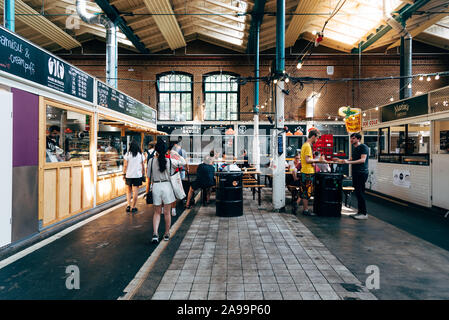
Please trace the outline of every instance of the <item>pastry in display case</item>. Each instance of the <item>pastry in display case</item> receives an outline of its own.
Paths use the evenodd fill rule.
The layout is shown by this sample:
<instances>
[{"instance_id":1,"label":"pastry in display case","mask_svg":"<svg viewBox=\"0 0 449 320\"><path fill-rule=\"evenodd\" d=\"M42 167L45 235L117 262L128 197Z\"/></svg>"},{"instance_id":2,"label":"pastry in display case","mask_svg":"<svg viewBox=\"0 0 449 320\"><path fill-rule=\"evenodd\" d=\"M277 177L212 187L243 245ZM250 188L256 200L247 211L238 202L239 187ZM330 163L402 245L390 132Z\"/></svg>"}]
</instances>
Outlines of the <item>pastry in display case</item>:
<instances>
[{"instance_id":1,"label":"pastry in display case","mask_svg":"<svg viewBox=\"0 0 449 320\"><path fill-rule=\"evenodd\" d=\"M98 170L98 175L104 175L123 171L123 157L121 152L122 148L122 144L119 137L109 136L98 136L97 162Z\"/></svg>"}]
</instances>

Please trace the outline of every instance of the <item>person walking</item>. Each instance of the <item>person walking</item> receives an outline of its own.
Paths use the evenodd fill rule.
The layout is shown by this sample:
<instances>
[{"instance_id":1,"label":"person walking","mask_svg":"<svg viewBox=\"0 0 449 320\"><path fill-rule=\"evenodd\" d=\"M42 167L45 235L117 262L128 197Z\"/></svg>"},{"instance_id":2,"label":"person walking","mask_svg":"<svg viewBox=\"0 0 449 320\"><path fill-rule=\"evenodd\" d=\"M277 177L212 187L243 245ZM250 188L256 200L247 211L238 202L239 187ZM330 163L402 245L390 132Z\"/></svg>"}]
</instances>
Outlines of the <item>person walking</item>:
<instances>
[{"instance_id":1,"label":"person walking","mask_svg":"<svg viewBox=\"0 0 449 320\"><path fill-rule=\"evenodd\" d=\"M300 178L300 196L297 201L298 207L302 199L303 203L303 214L311 216L317 215L309 210L308 205L309 200L313 194L314 178L314 173L315 173L313 165L315 163L326 163L325 158L313 159L312 146L319 138L319 132L316 130L311 130L308 135L307 141L302 145L301 152L301 171Z\"/></svg>"},{"instance_id":2,"label":"person walking","mask_svg":"<svg viewBox=\"0 0 449 320\"><path fill-rule=\"evenodd\" d=\"M127 187L127 205L126 212L130 212L134 213L138 211L136 205L138 197L138 188L142 185L143 179L143 175L145 171L144 164L145 160L140 148L139 144L133 139L130 144L129 151L125 154L124 159L124 165L123 169L124 177Z\"/></svg>"},{"instance_id":3,"label":"person walking","mask_svg":"<svg viewBox=\"0 0 449 320\"><path fill-rule=\"evenodd\" d=\"M368 217L365 198L365 185L368 178L368 169L369 147L366 145L361 143L361 139L362 137L360 133L353 133L350 137L350 141L353 147L352 157L348 160L341 160L341 162L352 165L352 178L353 182L354 192L356 196L358 205L358 210L357 214L350 215L355 219L360 220L366 220Z\"/></svg>"},{"instance_id":4,"label":"person walking","mask_svg":"<svg viewBox=\"0 0 449 320\"><path fill-rule=\"evenodd\" d=\"M149 166L149 175L150 179L149 183L153 184L152 190L154 211L153 218L153 232L152 243L158 243L159 239L158 232L162 207L164 208L164 212L169 213L164 215L165 227L165 232L163 238L166 242L170 239L171 215L169 214L172 203L176 201L176 198L169 178L171 173L175 171L178 166L182 166L186 164L184 158L180 157L176 151L172 150L170 159L166 157L168 149L165 143L162 139L159 139L155 147L156 152L154 156L150 161Z\"/></svg>"},{"instance_id":5,"label":"person walking","mask_svg":"<svg viewBox=\"0 0 449 320\"><path fill-rule=\"evenodd\" d=\"M154 157L155 151L154 149L156 144L156 141L150 141L148 144L148 149L145 154L146 158L145 162L146 164L146 177L149 177L149 170L148 170L150 159L152 159ZM148 196L149 191L150 183L148 180L148 183L146 185L146 193Z\"/></svg>"}]
</instances>

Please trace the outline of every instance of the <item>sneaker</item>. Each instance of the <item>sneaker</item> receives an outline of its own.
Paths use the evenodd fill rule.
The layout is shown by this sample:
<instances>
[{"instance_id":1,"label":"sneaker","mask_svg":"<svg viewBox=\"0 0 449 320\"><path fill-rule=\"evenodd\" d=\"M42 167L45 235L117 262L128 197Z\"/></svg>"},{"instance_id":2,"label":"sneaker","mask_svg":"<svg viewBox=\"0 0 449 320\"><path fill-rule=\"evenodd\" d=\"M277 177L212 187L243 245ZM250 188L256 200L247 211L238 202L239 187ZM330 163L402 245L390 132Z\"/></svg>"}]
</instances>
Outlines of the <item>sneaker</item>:
<instances>
[{"instance_id":1,"label":"sneaker","mask_svg":"<svg viewBox=\"0 0 449 320\"><path fill-rule=\"evenodd\" d=\"M164 238L163 236L164 241L168 241L170 238L170 234L164 234Z\"/></svg>"},{"instance_id":2,"label":"sneaker","mask_svg":"<svg viewBox=\"0 0 449 320\"><path fill-rule=\"evenodd\" d=\"M158 243L159 242L158 235L153 235L152 239L152 243Z\"/></svg>"},{"instance_id":3,"label":"sneaker","mask_svg":"<svg viewBox=\"0 0 449 320\"><path fill-rule=\"evenodd\" d=\"M126 212L130 212L131 211L131 207L129 206L127 206L126 211Z\"/></svg>"},{"instance_id":4,"label":"sneaker","mask_svg":"<svg viewBox=\"0 0 449 320\"><path fill-rule=\"evenodd\" d=\"M352 216L354 219L359 220L364 220L368 219L368 214L364 214L358 213L360 214L352 215Z\"/></svg>"},{"instance_id":5,"label":"sneaker","mask_svg":"<svg viewBox=\"0 0 449 320\"><path fill-rule=\"evenodd\" d=\"M139 210L135 207L131 209L132 214L133 213L135 213Z\"/></svg>"},{"instance_id":6,"label":"sneaker","mask_svg":"<svg viewBox=\"0 0 449 320\"><path fill-rule=\"evenodd\" d=\"M303 215L310 216L315 216L317 215L313 212L308 210L304 210L303 213Z\"/></svg>"},{"instance_id":7,"label":"sneaker","mask_svg":"<svg viewBox=\"0 0 449 320\"><path fill-rule=\"evenodd\" d=\"M176 216L177 212L176 214L176 208L172 208L171 213L171 214L173 217Z\"/></svg>"}]
</instances>

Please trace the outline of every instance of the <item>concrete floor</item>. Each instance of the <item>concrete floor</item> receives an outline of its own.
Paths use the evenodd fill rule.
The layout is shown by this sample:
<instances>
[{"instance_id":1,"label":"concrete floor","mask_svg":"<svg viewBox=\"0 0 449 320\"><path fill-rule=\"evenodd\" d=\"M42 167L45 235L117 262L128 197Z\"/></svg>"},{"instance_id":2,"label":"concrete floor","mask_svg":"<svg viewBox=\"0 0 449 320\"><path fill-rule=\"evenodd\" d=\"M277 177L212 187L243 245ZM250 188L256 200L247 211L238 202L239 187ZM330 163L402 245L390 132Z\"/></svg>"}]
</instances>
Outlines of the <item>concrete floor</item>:
<instances>
[{"instance_id":1,"label":"concrete floor","mask_svg":"<svg viewBox=\"0 0 449 320\"><path fill-rule=\"evenodd\" d=\"M368 197L369 220L357 221L345 215L340 218L295 216L288 213L274 213L271 209L271 189L263 192L263 204L259 207L249 194L245 193L245 209L250 211L242 217L229 219L216 217L214 203L204 207L197 204L185 219L158 259L140 288L136 292L134 299L174 298L163 289L172 285L187 288L187 284L175 283L183 272L183 281L192 280L188 295L177 298L206 299L375 299L449 299L449 240L447 236L449 229L447 220L426 209L396 204L376 197ZM112 211L0 269L0 299L99 299L114 300L123 296L123 291L157 247L149 242L152 232L152 208L139 200L139 212L136 216L127 215L122 207ZM66 268L70 265L77 265L80 270L80 290L66 289ZM371 265L378 266L380 274L380 288L367 291L364 286L367 278L366 268ZM218 277L224 270L224 261L228 262L227 276L232 269L240 273L228 278ZM184 267L190 253L194 255L205 254L204 259L194 258ZM213 240L216 248L226 249L227 256L221 250L212 250ZM239 255L240 263L228 263ZM287 212L290 212L290 199L287 199ZM204 290L209 275L208 292ZM237 241L241 246L228 246ZM164 226L161 220L161 235Z\"/></svg>"}]
</instances>

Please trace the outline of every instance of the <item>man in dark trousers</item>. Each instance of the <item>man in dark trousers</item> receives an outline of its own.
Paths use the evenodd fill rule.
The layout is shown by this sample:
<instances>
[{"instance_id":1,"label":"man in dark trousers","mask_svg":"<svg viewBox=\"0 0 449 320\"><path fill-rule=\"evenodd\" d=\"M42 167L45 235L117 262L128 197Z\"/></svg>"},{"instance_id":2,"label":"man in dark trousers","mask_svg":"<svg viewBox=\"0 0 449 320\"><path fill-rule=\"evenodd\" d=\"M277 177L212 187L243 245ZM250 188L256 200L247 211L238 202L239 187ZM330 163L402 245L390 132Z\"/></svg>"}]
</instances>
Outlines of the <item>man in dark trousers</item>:
<instances>
[{"instance_id":1,"label":"man in dark trousers","mask_svg":"<svg viewBox=\"0 0 449 320\"><path fill-rule=\"evenodd\" d=\"M368 217L366 206L365 195L365 186L368 176L368 167L369 149L366 145L361 143L361 137L360 133L353 133L350 137L350 141L353 146L352 156L350 160L342 160L348 164L352 164L352 173L354 192L357 198L358 206L358 214L351 215L354 219L361 220L366 220Z\"/></svg>"}]
</instances>

